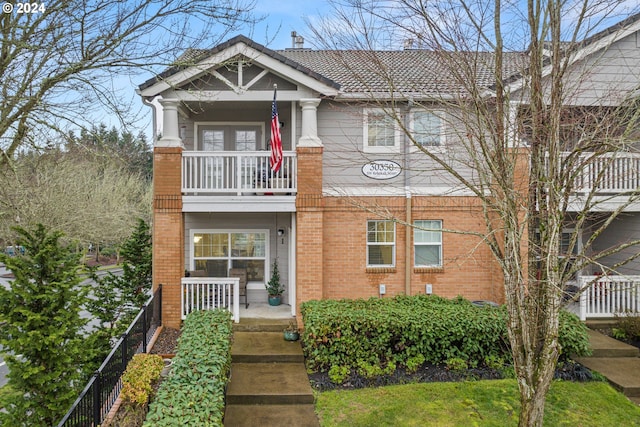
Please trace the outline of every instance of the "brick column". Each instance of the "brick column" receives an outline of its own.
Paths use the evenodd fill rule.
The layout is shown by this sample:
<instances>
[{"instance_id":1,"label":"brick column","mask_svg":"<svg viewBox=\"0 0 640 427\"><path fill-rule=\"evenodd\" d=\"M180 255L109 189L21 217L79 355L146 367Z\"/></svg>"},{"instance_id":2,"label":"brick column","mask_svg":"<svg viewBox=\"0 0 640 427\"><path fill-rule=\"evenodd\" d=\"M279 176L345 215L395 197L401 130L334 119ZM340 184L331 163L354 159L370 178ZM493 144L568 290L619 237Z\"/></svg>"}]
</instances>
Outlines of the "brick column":
<instances>
[{"instance_id":1,"label":"brick column","mask_svg":"<svg viewBox=\"0 0 640 427\"><path fill-rule=\"evenodd\" d=\"M174 328L179 328L181 323L181 301L180 297L181 281L184 271L184 227L182 209L181 182L181 170L183 146L178 134L177 119L177 100L166 99L160 101L163 106L163 124L162 137L156 142L154 150L154 169L153 230L153 285L154 291L159 284L163 284L162 307L162 313L163 325Z\"/></svg>"},{"instance_id":2,"label":"brick column","mask_svg":"<svg viewBox=\"0 0 640 427\"><path fill-rule=\"evenodd\" d=\"M317 107L320 102L318 98L300 99L302 113L301 134L297 147L298 177L297 187L298 191L296 199L297 222L296 245L297 252L296 261L296 304L299 316L299 308L301 303L312 299L323 299L323 222L322 171L323 149L322 143L317 134Z\"/></svg>"}]
</instances>

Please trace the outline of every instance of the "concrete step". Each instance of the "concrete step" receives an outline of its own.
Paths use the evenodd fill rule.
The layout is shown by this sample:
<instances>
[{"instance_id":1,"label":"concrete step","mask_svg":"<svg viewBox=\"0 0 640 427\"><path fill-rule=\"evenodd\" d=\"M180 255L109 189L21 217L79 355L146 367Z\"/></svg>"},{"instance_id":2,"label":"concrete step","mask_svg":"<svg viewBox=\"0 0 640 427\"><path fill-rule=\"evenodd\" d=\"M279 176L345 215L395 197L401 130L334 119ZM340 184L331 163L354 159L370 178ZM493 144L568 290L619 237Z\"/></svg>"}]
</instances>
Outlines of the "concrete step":
<instances>
[{"instance_id":1,"label":"concrete step","mask_svg":"<svg viewBox=\"0 0 640 427\"><path fill-rule=\"evenodd\" d=\"M224 422L224 427L253 427L257 426L264 427L286 426L307 427L319 427L319 422L313 404L303 404L301 405L227 405L225 413Z\"/></svg>"},{"instance_id":2,"label":"concrete step","mask_svg":"<svg viewBox=\"0 0 640 427\"><path fill-rule=\"evenodd\" d=\"M599 373L606 377L610 384L628 397L640 397L640 358L636 357L582 357L575 360L590 369Z\"/></svg>"},{"instance_id":3,"label":"concrete step","mask_svg":"<svg viewBox=\"0 0 640 427\"><path fill-rule=\"evenodd\" d=\"M295 318L291 317L289 318L275 319L253 318L241 318L239 323L234 323L233 328L234 332L281 332L288 326L290 322L296 322Z\"/></svg>"},{"instance_id":4,"label":"concrete step","mask_svg":"<svg viewBox=\"0 0 640 427\"><path fill-rule=\"evenodd\" d=\"M234 332L233 338L233 342L231 350L233 363L265 363L269 362L292 363L304 363L304 358L301 346L299 342L284 341L282 329L278 332Z\"/></svg>"},{"instance_id":5,"label":"concrete step","mask_svg":"<svg viewBox=\"0 0 640 427\"><path fill-rule=\"evenodd\" d=\"M256 404L313 404L314 398L305 368L303 363L232 363L230 381L227 388L226 399L228 405L241 404L249 405Z\"/></svg>"},{"instance_id":6,"label":"concrete step","mask_svg":"<svg viewBox=\"0 0 640 427\"><path fill-rule=\"evenodd\" d=\"M631 357L640 357L640 350L636 347L619 341L595 331L590 330L588 331L590 344L592 349L592 357L599 358Z\"/></svg>"}]
</instances>

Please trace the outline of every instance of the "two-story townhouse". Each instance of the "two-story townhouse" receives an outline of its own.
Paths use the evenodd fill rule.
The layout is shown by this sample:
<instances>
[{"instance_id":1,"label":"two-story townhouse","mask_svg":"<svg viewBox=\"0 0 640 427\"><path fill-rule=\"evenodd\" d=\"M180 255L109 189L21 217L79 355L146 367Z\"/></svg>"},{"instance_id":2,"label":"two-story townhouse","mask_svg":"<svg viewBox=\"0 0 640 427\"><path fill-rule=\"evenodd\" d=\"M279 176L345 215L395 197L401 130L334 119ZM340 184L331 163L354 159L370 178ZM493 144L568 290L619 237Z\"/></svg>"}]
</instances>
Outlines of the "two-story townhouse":
<instances>
[{"instance_id":1,"label":"two-story townhouse","mask_svg":"<svg viewBox=\"0 0 640 427\"><path fill-rule=\"evenodd\" d=\"M446 297L462 295L470 299L503 301L501 272L491 253L472 232L483 233L485 224L481 202L411 144L400 129L405 126L422 146L448 157L458 171L473 180L473 172L454 150L459 131L451 113L450 95L458 91L434 52L415 49L375 52L375 60L368 60L367 52L312 50L299 47L276 52L241 35L208 50L188 51L173 68L139 86L139 95L153 108L158 136L154 142L153 287L163 284L163 323L176 327L189 309L214 303L239 308L238 280L227 279L240 269L247 278L247 303L267 302L265 287L276 259L286 288L284 299L295 316L302 302L312 299L331 299L430 293ZM613 32L587 45L586 57L623 54L637 73L640 47L634 20L621 32ZM284 153L282 167L276 172L271 170L269 145L274 86L277 86L277 109ZM616 223L610 236L638 229L639 220L632 205L625 208L630 214ZM506 55L505 75L522 72L523 52ZM638 177L637 157L628 155L625 170ZM475 53L479 66L491 67L492 53ZM491 73L477 72L478 86L491 86ZM402 124L390 120L385 109L399 110ZM605 76L621 64L612 60L600 72ZM603 198L622 191L616 186L603 189ZM391 216L430 231L423 231L390 220ZM448 233L441 230L466 230L470 233ZM615 204L602 204L601 209L615 209ZM389 72L395 87L390 91ZM184 276L197 271L198 278ZM610 241L600 238L603 247Z\"/></svg>"}]
</instances>

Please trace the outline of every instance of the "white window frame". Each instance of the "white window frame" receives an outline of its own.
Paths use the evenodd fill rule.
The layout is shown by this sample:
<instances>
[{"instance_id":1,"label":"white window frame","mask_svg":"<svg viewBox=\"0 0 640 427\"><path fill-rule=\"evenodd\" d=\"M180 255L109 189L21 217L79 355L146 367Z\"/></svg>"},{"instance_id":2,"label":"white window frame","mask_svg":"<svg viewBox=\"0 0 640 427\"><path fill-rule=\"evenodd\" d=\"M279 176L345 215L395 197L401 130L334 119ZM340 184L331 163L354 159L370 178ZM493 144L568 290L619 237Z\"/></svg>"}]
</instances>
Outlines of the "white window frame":
<instances>
[{"instance_id":1,"label":"white window frame","mask_svg":"<svg viewBox=\"0 0 640 427\"><path fill-rule=\"evenodd\" d=\"M368 153L399 153L401 144L401 130L397 123L393 122L394 146L369 146L368 142L369 132L369 115L383 115L388 117L388 113L382 108L369 108L364 110L363 119L363 152Z\"/></svg>"},{"instance_id":2,"label":"white window frame","mask_svg":"<svg viewBox=\"0 0 640 427\"><path fill-rule=\"evenodd\" d=\"M422 145L422 147L430 152L444 152L446 144L446 140L445 125L444 127L445 119L444 121L445 114L443 110L418 108L414 108L410 110L409 117L409 131L413 134L415 127L415 117L416 113L428 113L432 114L437 117L440 121L440 141L439 145L435 146L431 145ZM417 151L421 151L415 144L411 143L412 150Z\"/></svg>"},{"instance_id":3,"label":"white window frame","mask_svg":"<svg viewBox=\"0 0 640 427\"><path fill-rule=\"evenodd\" d=\"M414 250L414 268L442 268L443 264L443 237L442 230L443 220L428 220L414 220L414 234L413 238ZM417 255L417 246L437 246L439 250L438 251L439 264L418 264L416 259ZM418 224L426 222L438 222L440 226L439 230L433 229L427 231L432 232L440 232L440 242L418 242L416 236L417 232L424 231L425 227Z\"/></svg>"},{"instance_id":4,"label":"white window frame","mask_svg":"<svg viewBox=\"0 0 640 427\"><path fill-rule=\"evenodd\" d=\"M265 233L265 254L264 259L265 265L264 278L264 282L258 281L249 281L248 284L258 283L263 284L270 279L270 268L271 264L270 257L270 229L190 229L189 248L189 264L191 270L195 270L195 260L218 259L225 259L229 260L236 259L251 259L262 260L262 257L232 257L230 250L226 257L195 257L194 238L196 234L225 234L229 235L236 233Z\"/></svg>"},{"instance_id":5,"label":"white window frame","mask_svg":"<svg viewBox=\"0 0 640 427\"><path fill-rule=\"evenodd\" d=\"M389 220L367 220L366 227L366 262L367 268L384 268L395 267L396 255L396 243L397 239L396 230L396 222ZM369 242L369 224L372 222L377 222L375 223L386 222L391 223L393 227L393 242ZM369 248L373 246L392 246L392 264L370 264L369 259Z\"/></svg>"},{"instance_id":6,"label":"white window frame","mask_svg":"<svg viewBox=\"0 0 640 427\"><path fill-rule=\"evenodd\" d=\"M236 122L238 121L229 122L203 121L201 122L194 122L194 151L202 151L199 131L201 127L213 126L216 127L231 127L229 128L238 127L260 127L260 136L256 142L256 151L260 151L266 149L265 138L265 122ZM231 129L235 131L240 129Z\"/></svg>"}]
</instances>

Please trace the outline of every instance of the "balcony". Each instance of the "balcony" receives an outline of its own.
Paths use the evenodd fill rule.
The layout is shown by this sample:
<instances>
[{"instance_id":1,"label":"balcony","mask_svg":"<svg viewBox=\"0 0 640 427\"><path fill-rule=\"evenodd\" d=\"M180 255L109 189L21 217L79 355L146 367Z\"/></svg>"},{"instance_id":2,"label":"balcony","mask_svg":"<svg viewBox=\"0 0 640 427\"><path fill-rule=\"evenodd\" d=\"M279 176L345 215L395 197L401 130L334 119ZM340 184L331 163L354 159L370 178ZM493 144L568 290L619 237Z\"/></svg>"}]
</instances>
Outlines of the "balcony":
<instances>
[{"instance_id":1,"label":"balcony","mask_svg":"<svg viewBox=\"0 0 640 427\"><path fill-rule=\"evenodd\" d=\"M297 190L297 160L295 152L284 152L282 166L276 174L270 170L270 151L222 151L218 152L184 151L182 157L182 195L247 196L282 195L293 196Z\"/></svg>"},{"instance_id":2,"label":"balcony","mask_svg":"<svg viewBox=\"0 0 640 427\"><path fill-rule=\"evenodd\" d=\"M575 170L573 174L573 191L570 198L569 211L583 211L588 205L588 210L593 211L608 212L616 210L622 207L625 212L640 212L640 203L638 203L638 193L640 189L640 154L624 152L619 152L596 155L591 152L580 153L571 163ZM563 153L562 158L566 159L570 154Z\"/></svg>"},{"instance_id":3,"label":"balcony","mask_svg":"<svg viewBox=\"0 0 640 427\"><path fill-rule=\"evenodd\" d=\"M579 192L601 194L610 194L636 192L640 187L640 154L632 153L617 152L613 153L605 154L594 157L593 153L584 153L580 155L577 164L584 166L580 172L575 176L574 187L575 191Z\"/></svg>"}]
</instances>

